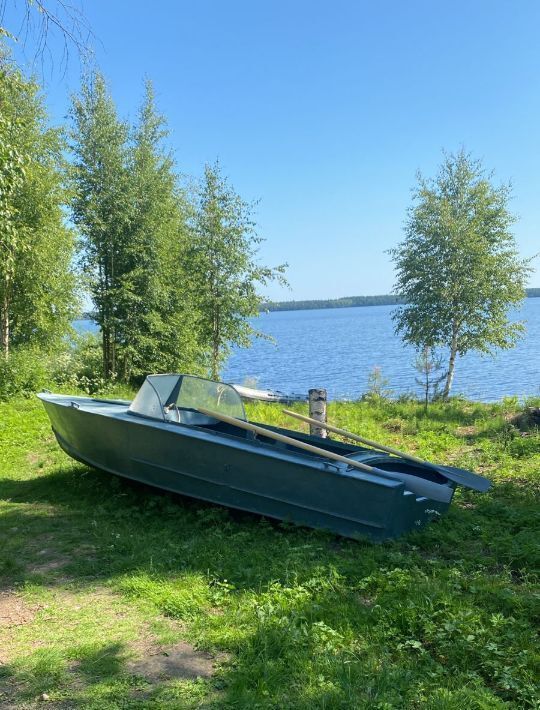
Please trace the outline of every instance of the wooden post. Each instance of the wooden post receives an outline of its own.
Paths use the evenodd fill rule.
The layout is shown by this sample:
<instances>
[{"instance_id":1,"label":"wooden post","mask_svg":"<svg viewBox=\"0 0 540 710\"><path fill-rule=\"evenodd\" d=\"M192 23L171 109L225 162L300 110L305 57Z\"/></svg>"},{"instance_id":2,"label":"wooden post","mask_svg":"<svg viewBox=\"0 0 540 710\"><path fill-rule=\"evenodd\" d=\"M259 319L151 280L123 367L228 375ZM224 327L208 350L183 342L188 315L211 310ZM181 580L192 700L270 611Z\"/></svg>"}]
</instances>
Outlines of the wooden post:
<instances>
[{"instance_id":1,"label":"wooden post","mask_svg":"<svg viewBox=\"0 0 540 710\"><path fill-rule=\"evenodd\" d=\"M327 398L327 393L326 389L313 388L309 390L308 394L309 402L309 417L326 424ZM324 438L327 438L327 431L324 427L320 427L314 424L310 424L310 434Z\"/></svg>"}]
</instances>

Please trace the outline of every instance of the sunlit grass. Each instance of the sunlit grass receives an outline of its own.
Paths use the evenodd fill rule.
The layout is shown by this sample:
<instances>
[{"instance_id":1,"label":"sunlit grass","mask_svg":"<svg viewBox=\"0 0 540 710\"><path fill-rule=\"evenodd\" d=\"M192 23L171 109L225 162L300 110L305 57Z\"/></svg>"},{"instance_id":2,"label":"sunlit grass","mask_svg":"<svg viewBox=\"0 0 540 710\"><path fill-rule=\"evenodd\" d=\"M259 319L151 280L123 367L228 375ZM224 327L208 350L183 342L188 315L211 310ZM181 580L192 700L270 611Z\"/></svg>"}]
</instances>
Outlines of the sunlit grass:
<instances>
[{"instance_id":1,"label":"sunlit grass","mask_svg":"<svg viewBox=\"0 0 540 710\"><path fill-rule=\"evenodd\" d=\"M537 627L540 611L538 584L540 524L539 503L540 436L534 430L523 436L511 422L520 405L513 399L489 406L461 401L432 405L427 415L415 402L347 403L329 404L329 420L341 427L436 461L471 467L495 480L493 491L484 495L459 490L447 517L396 542L373 546L157 492L84 467L68 459L57 447L41 404L31 399L0 404L0 540L0 573L4 595L17 600L18 623L0 626L0 703L24 707L46 693L50 700L68 703L68 707L289 708L533 708L539 701ZM148 681L131 673L128 662L149 647L160 648L183 639L217 656L216 673L209 679ZM248 407L250 419L295 428L304 426L282 414L280 406L260 404Z\"/></svg>"}]
</instances>

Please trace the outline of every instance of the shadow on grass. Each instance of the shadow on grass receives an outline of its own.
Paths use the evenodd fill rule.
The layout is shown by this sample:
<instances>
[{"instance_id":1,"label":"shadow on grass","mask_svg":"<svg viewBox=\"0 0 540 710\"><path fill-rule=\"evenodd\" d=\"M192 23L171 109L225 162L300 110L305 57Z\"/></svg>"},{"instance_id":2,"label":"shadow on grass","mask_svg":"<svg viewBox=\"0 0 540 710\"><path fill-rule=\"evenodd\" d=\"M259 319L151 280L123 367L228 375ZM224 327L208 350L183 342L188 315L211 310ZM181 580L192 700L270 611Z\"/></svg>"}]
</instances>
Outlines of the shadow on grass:
<instances>
[{"instance_id":1,"label":"shadow on grass","mask_svg":"<svg viewBox=\"0 0 540 710\"><path fill-rule=\"evenodd\" d=\"M283 576L283 571L294 568L302 543L308 543L334 551L372 545L338 538L334 535L268 520L256 514L233 510L159 490L143 484L75 464L29 480L12 480L2 483L0 492L9 505L0 519L0 527L4 532L5 545L0 553L4 566L3 587L37 580L32 568L57 555L73 553L73 558L57 572L43 576L43 583L68 573L72 580L105 579L135 570L148 570L154 573L191 569L212 576L234 578L237 588L257 588ZM77 553L82 545L89 555Z\"/></svg>"},{"instance_id":2,"label":"shadow on grass","mask_svg":"<svg viewBox=\"0 0 540 710\"><path fill-rule=\"evenodd\" d=\"M107 692L107 682L115 681L122 677L127 650L123 643L92 644L85 648L77 647L64 649L60 652L44 648L37 649L11 664L6 664L0 668L0 701L7 706L18 707L20 703L32 701L39 697L60 691L60 704L54 707L63 707L62 701L66 702L65 707L84 706L87 700L94 695L96 687L102 686L106 692L100 694L104 701L112 689ZM132 685L135 679L129 679ZM129 681L125 677L124 684ZM70 662L70 658L77 659Z\"/></svg>"},{"instance_id":3,"label":"shadow on grass","mask_svg":"<svg viewBox=\"0 0 540 710\"><path fill-rule=\"evenodd\" d=\"M77 464L57 468L33 479L3 481L0 488L2 498L10 503L0 519L4 542L0 555L0 584L7 586L36 580L33 567L45 567L50 557L66 555L72 559L49 574L40 574L44 581L68 574L71 579L104 579L135 570L172 573L181 569L194 570L214 577L232 579L237 588L254 589L291 575L309 576L320 560L319 550L330 562L342 564L352 558L357 571L384 557L389 550L406 550L421 543L424 555L438 554L442 562L481 549L482 537L469 531L483 525L497 534L489 542L499 563L527 564L526 553L500 556L507 536L530 530L538 523L538 491L528 481L506 482L496 485L490 494L480 495L459 489L450 511L442 520L400 540L377 545L341 538L332 534L268 520L255 514L237 511L158 490L147 485L120 478Z\"/></svg>"},{"instance_id":4,"label":"shadow on grass","mask_svg":"<svg viewBox=\"0 0 540 710\"><path fill-rule=\"evenodd\" d=\"M150 599L160 613L182 619L196 619L202 642L225 647L235 659L215 682L224 685L221 706L248 707L271 696L283 707L352 707L362 687L362 702L400 702L411 689L413 667L436 675L440 668L431 651L419 659L410 652L398 653L398 645L416 639L433 614L431 578L436 570L445 586L449 572L457 566L465 575L481 566L495 575L505 566L522 575L538 561L533 528L539 516L530 489L504 484L485 497L461 492L446 518L398 542L377 545L343 539L330 534L269 522L261 517L187 499L71 463L28 480L2 481L1 497L9 502L0 520L0 530L5 543L0 553L0 580L4 590L29 583L46 587L67 583L81 590L102 583L131 596ZM6 666L3 674L11 677L14 701L21 702L48 687L70 690L73 673L83 686L74 690L78 704L88 704L89 693L108 701L114 697L131 698L138 684L126 672L122 645L106 645L73 651L76 669L66 669L64 660L40 651L30 655L23 668ZM251 613L255 621L243 632L242 621L227 620L239 637L230 641L219 615L205 620L200 611L199 592L181 585L181 578L190 579L191 574L199 585L202 604L227 609L235 598L256 596L258 600ZM524 601L486 591L483 605L491 613L530 614ZM139 704L175 701L188 691L165 684L150 689L147 700L139 698ZM387 616L374 615L364 580L373 577L396 615L386 612L383 598L376 601ZM403 620L411 604L417 604L423 616L420 629L418 620ZM403 570L406 587L400 578L386 578L380 570ZM351 628L351 639L345 631L335 632L345 621ZM360 640L373 634L379 639L371 645ZM192 700L185 696L180 707L191 707ZM478 668L490 668L481 657ZM61 558L59 567L46 566ZM464 666L471 661L464 649ZM407 578L407 569L420 570ZM455 657L456 678L461 669Z\"/></svg>"}]
</instances>

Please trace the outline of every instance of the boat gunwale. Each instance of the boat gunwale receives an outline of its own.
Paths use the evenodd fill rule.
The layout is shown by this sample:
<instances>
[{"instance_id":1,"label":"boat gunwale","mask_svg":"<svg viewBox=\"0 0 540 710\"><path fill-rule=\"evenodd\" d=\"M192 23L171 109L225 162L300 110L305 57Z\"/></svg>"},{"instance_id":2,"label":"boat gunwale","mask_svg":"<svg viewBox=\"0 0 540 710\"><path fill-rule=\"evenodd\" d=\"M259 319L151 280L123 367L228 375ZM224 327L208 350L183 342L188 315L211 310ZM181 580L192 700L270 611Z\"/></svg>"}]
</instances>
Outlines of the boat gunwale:
<instances>
[{"instance_id":1,"label":"boat gunwale","mask_svg":"<svg viewBox=\"0 0 540 710\"><path fill-rule=\"evenodd\" d=\"M181 435L189 434L191 438L215 442L216 438L221 440L230 447L244 451L251 449L264 449L264 455L281 460L293 459L295 463L299 461L318 470L333 470L337 473L349 475L351 472L346 465L320 457L306 455L302 450L286 449L255 439L251 440L239 437L226 432L218 431L195 425L153 418L139 413L130 411L126 408L124 412L115 413L114 419L134 423L155 429ZM83 400L90 402L103 402L108 404L107 400L95 400L89 397L74 397L67 395L55 395L39 393L38 395L41 400L56 406L69 408L71 401L78 405L77 412L108 418L111 414L95 410L76 401ZM63 402L52 398L63 398ZM255 455L263 452L252 451Z\"/></svg>"},{"instance_id":2,"label":"boat gunwale","mask_svg":"<svg viewBox=\"0 0 540 710\"><path fill-rule=\"evenodd\" d=\"M300 464L316 470L328 472L345 477L370 482L402 485L408 490L406 484L394 475L392 471L388 471L388 477L365 472L346 464L319 456L306 454L302 449L276 447L275 444L255 439L248 439L229 433L192 424L159 419L135 412L126 407L125 411L117 413L112 419L135 423L171 433L175 433L195 439L221 444L230 448L253 454L291 463ZM108 400L82 396L78 397L51 393L40 393L40 399L57 406L68 408L72 402L79 403L75 400L84 400L91 404L85 408L84 403L79 404L77 411L108 418L110 413L92 409L91 403L100 403L111 404ZM292 435L309 436L299 432L262 423L261 428L282 431ZM362 452L376 452L366 447L351 445L346 446L352 455ZM392 456L380 454L382 461L401 460ZM439 485L452 487L448 483ZM120 406L118 401L111 403Z\"/></svg>"}]
</instances>

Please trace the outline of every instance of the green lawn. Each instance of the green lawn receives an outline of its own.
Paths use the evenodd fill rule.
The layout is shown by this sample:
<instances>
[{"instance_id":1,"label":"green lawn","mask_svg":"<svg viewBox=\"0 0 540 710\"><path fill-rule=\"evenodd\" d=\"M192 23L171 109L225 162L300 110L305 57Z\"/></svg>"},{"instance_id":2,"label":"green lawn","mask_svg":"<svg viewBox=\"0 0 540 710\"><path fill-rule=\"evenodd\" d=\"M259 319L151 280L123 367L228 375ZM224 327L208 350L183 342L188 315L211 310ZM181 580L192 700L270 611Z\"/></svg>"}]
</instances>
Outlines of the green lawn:
<instances>
[{"instance_id":1,"label":"green lawn","mask_svg":"<svg viewBox=\"0 0 540 710\"><path fill-rule=\"evenodd\" d=\"M0 706L21 708L47 705L60 708L417 708L448 709L540 707L537 624L540 613L538 586L540 526L540 435L533 430L524 436L510 423L518 403L483 405L456 401L446 406L434 405L427 419L418 404L331 404L328 418L336 424L434 460L469 467L492 478L496 486L486 495L458 491L449 514L429 527L391 544L373 545L287 525L158 492L85 467L67 458L57 447L41 404L34 399L0 403ZM253 406L250 418L283 424L285 419L276 405Z\"/></svg>"}]
</instances>

